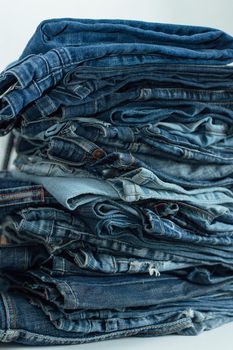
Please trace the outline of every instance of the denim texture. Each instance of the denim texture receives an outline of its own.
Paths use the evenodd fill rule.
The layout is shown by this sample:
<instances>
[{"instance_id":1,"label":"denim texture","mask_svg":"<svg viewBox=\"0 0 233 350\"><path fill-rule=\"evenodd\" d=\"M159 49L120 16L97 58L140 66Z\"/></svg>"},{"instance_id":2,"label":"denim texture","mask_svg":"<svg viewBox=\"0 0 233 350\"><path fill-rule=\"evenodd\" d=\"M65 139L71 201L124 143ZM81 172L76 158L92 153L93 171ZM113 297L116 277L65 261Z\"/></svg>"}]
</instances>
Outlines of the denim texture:
<instances>
[{"instance_id":1,"label":"denim texture","mask_svg":"<svg viewBox=\"0 0 233 350\"><path fill-rule=\"evenodd\" d=\"M232 37L218 30L209 28L190 26L148 23L137 21L111 21L107 22L99 20L88 22L90 20L51 20L40 25L20 58L8 66L2 74L0 82L0 90L2 97L1 122L5 132L9 131L16 116L25 106L39 98L45 91L54 86L72 69L79 65L89 65L119 66L149 63L172 63L211 65L220 65L232 62L233 57L232 44ZM114 32L119 31L118 37L119 41L115 42ZM52 101L48 99L52 112L54 108ZM82 32L76 32L80 28ZM107 31L111 30L111 34Z\"/></svg>"},{"instance_id":2,"label":"denim texture","mask_svg":"<svg viewBox=\"0 0 233 350\"><path fill-rule=\"evenodd\" d=\"M191 308L191 300L184 303L179 302L180 306L170 304L167 308L139 310L134 309L134 318L131 318L132 312L128 309L124 317L124 312L107 310L101 310L94 312L88 312L87 316L81 310L69 315L70 320L60 316L60 322L55 310L49 310L51 321L44 312L36 306L29 302L27 297L20 293L8 291L1 293L1 301L0 305L1 317L1 328L0 330L1 342L17 342L29 345L58 345L79 344L123 337L136 336L158 336L170 334L195 335L205 330L211 329L221 325L222 323L231 322L232 318L230 302L231 293L222 298L217 305L214 297L209 299L199 300L193 299ZM207 300L209 301L209 305L213 305L213 312L206 311L206 304ZM90 334L86 334L85 330L87 322L92 325ZM25 316L31 314L33 317L34 323ZM61 329L68 326L69 330L65 331ZM132 326L128 330L125 325ZM102 332L97 332L99 328ZM107 330L103 332L103 328Z\"/></svg>"},{"instance_id":3,"label":"denim texture","mask_svg":"<svg viewBox=\"0 0 233 350\"><path fill-rule=\"evenodd\" d=\"M83 19L60 18L42 21L17 60L9 64L0 75L0 135L12 132L16 154L13 170L0 172L0 341L35 345L78 344L130 336L145 337L173 334L195 335L233 321L233 116L233 85L232 81L233 37L218 29L203 27L127 20Z\"/></svg>"},{"instance_id":4,"label":"denim texture","mask_svg":"<svg viewBox=\"0 0 233 350\"><path fill-rule=\"evenodd\" d=\"M173 217L174 211L178 211L180 206L176 203L160 203L152 204L155 208L155 213L151 210L138 207L134 208L99 198L93 202L83 205L73 214L52 208L31 208L23 210L14 215L8 216L3 223L3 232L9 241L16 243L30 243L37 242L45 245L54 253L67 253L79 267L101 272L121 272L121 266L127 266L123 270L131 272L143 271L151 273L159 274L161 270L179 269L179 264L184 267L192 265L213 264L220 263L232 269L233 245L231 237L232 231L227 232L223 231L217 232L212 228L209 220L214 218L207 217L208 213L190 206L184 207L183 212L191 216L192 210L195 214L188 228L188 221L183 218L182 205L180 211L181 220L177 213L177 222L167 218ZM135 256L148 259L148 261L136 261L132 261ZM199 225L207 228L198 227L198 218L203 214L203 222ZM161 214L156 214L163 204L165 211L161 210ZM220 227L228 226L220 222L216 224ZM204 235L210 225L209 236ZM182 226L182 220L187 224ZM90 249L89 245L96 247ZM81 250L75 251L76 247ZM232 230L231 225L227 227Z\"/></svg>"},{"instance_id":5,"label":"denim texture","mask_svg":"<svg viewBox=\"0 0 233 350\"><path fill-rule=\"evenodd\" d=\"M50 193L45 190L43 186L39 185L29 181L15 179L10 172L4 171L6 172L0 172L0 222L9 214L21 209L34 206L36 207L39 206L55 205L57 207L58 203Z\"/></svg>"},{"instance_id":6,"label":"denim texture","mask_svg":"<svg viewBox=\"0 0 233 350\"><path fill-rule=\"evenodd\" d=\"M33 53L44 53L55 47L63 47L65 43L71 45L88 45L99 41L102 43L110 43L115 40L116 32L118 36L118 42L122 43L139 42L150 44L155 41L166 46L175 46L186 48L198 49L202 48L210 51L210 53L214 53L213 49L220 50L228 49L230 54L233 45L232 41L232 37L218 29L196 26L180 25L157 23L130 20L112 19L82 19L64 18L62 19L51 19L41 22L23 52L21 58Z\"/></svg>"}]
</instances>

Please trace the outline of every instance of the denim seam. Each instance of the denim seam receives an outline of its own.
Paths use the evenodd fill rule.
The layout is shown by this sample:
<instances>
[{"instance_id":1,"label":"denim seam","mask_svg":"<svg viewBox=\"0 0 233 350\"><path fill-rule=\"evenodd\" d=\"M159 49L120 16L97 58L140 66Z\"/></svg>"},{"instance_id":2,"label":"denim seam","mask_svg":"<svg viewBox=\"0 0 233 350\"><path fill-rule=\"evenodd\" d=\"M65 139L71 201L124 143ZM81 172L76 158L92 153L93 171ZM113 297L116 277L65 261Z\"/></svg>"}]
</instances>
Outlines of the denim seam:
<instances>
[{"instance_id":1,"label":"denim seam","mask_svg":"<svg viewBox=\"0 0 233 350\"><path fill-rule=\"evenodd\" d=\"M2 100L7 102L7 103L10 108L13 115L16 115L16 112L15 107L13 102L11 101L10 100L7 96L7 95L5 96L1 98L0 97L0 101ZM12 115L8 118L11 119L12 119Z\"/></svg>"},{"instance_id":2,"label":"denim seam","mask_svg":"<svg viewBox=\"0 0 233 350\"><path fill-rule=\"evenodd\" d=\"M50 225L51 227L50 232L49 232L47 236L46 234L46 242L51 244L52 242L53 244L53 240L51 239L52 235L54 232L55 220L54 219L49 221L52 221L52 225Z\"/></svg>"},{"instance_id":3,"label":"denim seam","mask_svg":"<svg viewBox=\"0 0 233 350\"><path fill-rule=\"evenodd\" d=\"M44 63L46 68L47 75L49 75L50 71L50 66L47 60L44 56L43 54L41 55L37 55L40 56L40 57Z\"/></svg>"},{"instance_id":4,"label":"denim seam","mask_svg":"<svg viewBox=\"0 0 233 350\"><path fill-rule=\"evenodd\" d=\"M147 326L139 327L135 329L128 331L125 330L121 331L117 331L102 335L83 338L65 338L61 337L44 335L36 333L28 332L30 331L24 329L10 330L4 332L5 337L7 341L12 340L13 336L13 341L18 339L13 335L22 336L23 335L22 339L31 340L36 341L40 343L45 340L49 344L57 344L59 341L59 344L79 344L116 338L124 336L130 336L137 335L137 333L143 332L147 330L154 330L157 332L152 334L164 335L164 330L167 335L188 328L192 328L193 324L190 318L184 318L175 323L176 322L171 322L170 324L166 325L163 324L158 326L153 325L151 326ZM1 341L4 341L3 337Z\"/></svg>"},{"instance_id":5,"label":"denim seam","mask_svg":"<svg viewBox=\"0 0 233 350\"><path fill-rule=\"evenodd\" d=\"M42 92L39 86L39 83L35 81L37 80L32 79L32 81L30 85L34 86L37 90L39 94L39 97L42 95L43 91Z\"/></svg>"},{"instance_id":6,"label":"denim seam","mask_svg":"<svg viewBox=\"0 0 233 350\"><path fill-rule=\"evenodd\" d=\"M223 204L226 203L225 200L219 200L217 201L216 199L208 200L203 200L203 198L200 202L204 204L209 203L215 204L215 203L219 204ZM135 190L135 193L131 195L129 194L127 194L126 198L138 198L139 195L140 197L140 193L137 193ZM138 184L133 182L134 180L129 179L125 179L129 182L134 186L134 189L136 186L140 186ZM182 196L186 196L186 197L190 194L188 193L180 193L177 195ZM187 202L190 203L195 203L198 201L194 200L196 201L186 199ZM148 180L146 183L146 184L150 181L154 182L154 180L148 179ZM230 197L230 203L232 203L233 202L233 198ZM119 194L122 199L122 193L118 191L117 191ZM117 190L116 185L115 187L113 183L113 187L116 191ZM212 192L207 192L208 196L210 194L211 196ZM124 196L125 196L124 192L123 195ZM139 176L141 175L136 175ZM145 181L144 184L145 185ZM219 188L218 189L219 191ZM156 200L156 197L155 198ZM228 200L229 202L229 199Z\"/></svg>"},{"instance_id":7,"label":"denim seam","mask_svg":"<svg viewBox=\"0 0 233 350\"><path fill-rule=\"evenodd\" d=\"M68 50L64 49L61 52L61 48L60 50L52 49L51 51L55 52L56 54L62 62L62 64L58 65L60 66L50 67L50 71L48 75L37 81L38 85L45 78L47 78L51 76L51 73L58 71L56 70L61 70L64 76L64 74L63 72L65 68L74 66L79 64L83 62L79 60L72 60L71 56L69 54ZM65 63L63 59L62 55L65 55L67 58L68 56L68 63ZM47 60L44 56L42 60L46 61L46 69L47 67ZM132 53L135 55L141 55L138 53ZM114 56L117 54L113 54L109 56ZM11 70L7 71L7 72L11 73ZM204 91L202 90L195 90L198 91ZM88 60L92 60L94 59L90 59ZM19 79L18 75L17 78L18 79ZM39 57L42 58L42 57L43 56ZM155 56L157 56L156 54Z\"/></svg>"},{"instance_id":8,"label":"denim seam","mask_svg":"<svg viewBox=\"0 0 233 350\"><path fill-rule=\"evenodd\" d=\"M24 249L25 253L24 260L24 270L25 272L28 268L29 264L29 253L28 249Z\"/></svg>"},{"instance_id":9,"label":"denim seam","mask_svg":"<svg viewBox=\"0 0 233 350\"><path fill-rule=\"evenodd\" d=\"M0 202L8 199L1 199L1 197L11 197L13 196L12 200L18 200L18 199L22 200L25 199L32 200L32 201L37 199L43 201L44 199L44 192L43 188L34 188L30 189L17 192L4 193L0 193ZM25 197L23 198L17 198L18 195L22 195L25 194ZM26 196L30 193L30 197ZM15 194L15 198L14 196Z\"/></svg>"},{"instance_id":10,"label":"denim seam","mask_svg":"<svg viewBox=\"0 0 233 350\"><path fill-rule=\"evenodd\" d=\"M75 68L70 74L75 73L78 71L84 72L84 73L88 72L100 74L103 72L109 72L114 72L119 70L127 70L131 71L132 67L123 66L111 67L104 67L104 68L97 66L87 66L89 67L84 67L84 69L80 71L80 67ZM150 64L152 63L146 63L148 64L143 64L143 67L148 68L152 68L156 67L157 68L161 68L162 66L162 70L158 70L163 72L164 73L163 68L164 69L166 74L167 70L170 73L175 73L178 71L182 73L183 74L192 74L193 70L191 73L183 70L184 67L180 64L173 64L171 68L166 65L161 63L161 64L156 63ZM205 69L202 73L209 73L209 70L214 70L215 73L215 67L219 68L219 65L215 66L211 65L207 72ZM231 73L233 68L229 67L224 67L224 70ZM189 67L200 67L200 65L198 65L190 64ZM201 67L206 68L206 65L201 65ZM174 67L177 69L173 70L173 68ZM141 70L137 69L136 72ZM196 73L195 69L194 73Z\"/></svg>"},{"instance_id":11,"label":"denim seam","mask_svg":"<svg viewBox=\"0 0 233 350\"><path fill-rule=\"evenodd\" d=\"M40 107L40 102L39 100L35 100L33 103L35 104L37 108L40 112L43 118L47 118L48 116L44 109ZM54 110L56 110L56 107L52 100L53 99L49 99L49 105L53 107L51 108ZM26 123L25 127L26 126L29 124L36 123L38 122L37 120L29 123ZM48 102L47 100L46 102Z\"/></svg>"},{"instance_id":12,"label":"denim seam","mask_svg":"<svg viewBox=\"0 0 233 350\"><path fill-rule=\"evenodd\" d=\"M73 298L73 301L75 301L75 308L78 308L79 305L78 298L75 294L73 290L70 285L66 282L65 281L61 284L64 284L66 287L67 291L70 291ZM62 292L61 294L63 294ZM73 302L72 303L73 305Z\"/></svg>"},{"instance_id":13,"label":"denim seam","mask_svg":"<svg viewBox=\"0 0 233 350\"><path fill-rule=\"evenodd\" d=\"M13 69L7 70L3 76L4 80L8 78L8 76L13 75L16 80L17 78L17 82L19 82L21 89L24 89L24 83L20 76L14 71L14 67ZM1 78L2 80L2 77Z\"/></svg>"},{"instance_id":14,"label":"denim seam","mask_svg":"<svg viewBox=\"0 0 233 350\"><path fill-rule=\"evenodd\" d=\"M216 154L206 152L201 150L195 149L191 149L186 146L185 146L175 143L176 141L169 142L168 138L165 137L161 135L156 135L159 140L160 138L160 142L164 143L165 145L169 145L174 144L175 147L182 150L184 153L184 154L178 157L184 158L190 154L190 152L194 154L199 154L210 157L211 158L233 160L233 157L227 157L219 156ZM153 148L153 145L152 146Z\"/></svg>"},{"instance_id":15,"label":"denim seam","mask_svg":"<svg viewBox=\"0 0 233 350\"><path fill-rule=\"evenodd\" d=\"M7 294L3 293L1 293L1 298L2 296L3 303L5 307L6 317L6 324L9 330L13 327L16 328L16 313L15 308L13 304ZM7 333L7 330L6 331Z\"/></svg>"}]
</instances>

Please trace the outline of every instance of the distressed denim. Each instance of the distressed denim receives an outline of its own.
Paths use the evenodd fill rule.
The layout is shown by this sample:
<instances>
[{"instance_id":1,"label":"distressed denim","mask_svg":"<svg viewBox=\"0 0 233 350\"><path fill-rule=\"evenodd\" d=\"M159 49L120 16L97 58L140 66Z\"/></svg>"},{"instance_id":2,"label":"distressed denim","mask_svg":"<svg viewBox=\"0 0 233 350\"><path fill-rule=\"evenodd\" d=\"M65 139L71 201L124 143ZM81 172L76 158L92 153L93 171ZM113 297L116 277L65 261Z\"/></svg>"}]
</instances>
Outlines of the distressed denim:
<instances>
[{"instance_id":1,"label":"distressed denim","mask_svg":"<svg viewBox=\"0 0 233 350\"><path fill-rule=\"evenodd\" d=\"M106 274L112 274L116 275L123 274L142 274L149 273L149 275L158 275L163 271L169 271L175 269L181 269L197 265L199 264L178 263L170 261L158 261L133 257L129 257L99 253L84 247L71 250L64 249L57 252L53 248L48 241L44 242L39 240L31 240L27 238L27 242L22 243L23 239L19 239L17 243L13 243L9 241L17 241L16 236L12 236L12 239L7 238L7 245L0 245L0 270L9 273L23 272L28 270L39 269L46 272L52 276L85 275L91 275L100 276ZM56 244L59 244L57 239Z\"/></svg>"},{"instance_id":2,"label":"distressed denim","mask_svg":"<svg viewBox=\"0 0 233 350\"><path fill-rule=\"evenodd\" d=\"M53 241L46 239L35 238L30 240L30 236L20 237L17 241L17 235L7 236L7 244L0 246L0 267L1 271L7 272L12 274L29 270L38 269L47 273L52 276L94 275L95 276L129 274L146 274L160 276L160 272L169 271L188 268L201 265L197 263L187 263L168 261L158 261L151 259L146 259L115 254L113 253L100 253L89 248L85 247L85 243L74 249L67 249L64 244L57 237L53 237ZM61 248L57 249L60 244Z\"/></svg>"},{"instance_id":3,"label":"distressed denim","mask_svg":"<svg viewBox=\"0 0 233 350\"><path fill-rule=\"evenodd\" d=\"M161 307L147 307L146 310L134 309L133 317L130 308L123 310L102 310L85 312L79 311L62 317L62 314L57 314L56 310L46 305L50 319L40 308L44 309L41 302L39 308L29 301L28 297L23 294L10 291L1 293L0 303L1 319L0 338L1 342L15 342L28 345L59 345L78 344L131 336L157 336L169 334L195 335L205 330L212 329L225 323L232 321L231 304L232 296L230 291L220 300L213 297L194 298L190 300L173 304L167 304L167 308ZM85 333L87 323L92 326L89 334ZM120 324L126 328L123 330L117 330ZM210 305L213 311L206 310L206 305ZM28 315L33 316L34 323L28 318ZM140 326L143 322L148 325Z\"/></svg>"},{"instance_id":4,"label":"distressed denim","mask_svg":"<svg viewBox=\"0 0 233 350\"><path fill-rule=\"evenodd\" d=\"M228 283L222 278L216 279L215 284L210 280L205 279L201 280L198 276L198 271L195 271L198 279L200 283L192 284L189 280L189 271L182 278L168 273L164 274L158 278L156 276L130 275L123 275L116 278L112 276L97 277L83 276L50 277L47 273L36 270L24 273L15 273L14 276L8 276L14 286L19 288L26 287L31 294L37 294L37 288L40 296L47 301L63 310L92 309L96 310L107 309L115 309L129 307L143 307L170 302L176 302L203 295L207 293L213 293L230 284L230 289L232 289L232 275L228 277ZM92 298L94 293L97 298ZM190 280L193 281L193 275Z\"/></svg>"},{"instance_id":5,"label":"distressed denim","mask_svg":"<svg viewBox=\"0 0 233 350\"><path fill-rule=\"evenodd\" d=\"M233 37L219 30L210 28L121 20L54 19L44 21L39 25L19 59L7 66L0 76L0 134L6 134L13 128L16 155L15 171L0 173L0 321L0 341L24 343L30 345L74 344L130 336L144 337L169 334L195 335L233 320L232 304L233 282L233 169L232 84Z\"/></svg>"},{"instance_id":6,"label":"distressed denim","mask_svg":"<svg viewBox=\"0 0 233 350\"><path fill-rule=\"evenodd\" d=\"M210 236L205 236L205 231L201 232L195 229L179 226L170 220L157 215L149 209L144 208L140 214L139 208L134 208L104 200L99 199L82 207L73 215L54 208L26 209L7 218L3 224L3 234L11 241L29 243L36 241L48 245L50 251L57 252L71 249L71 255L81 268L84 264L84 259L89 259L89 266L99 266L96 270L113 272L111 267L113 258L101 253L101 248L108 249L104 252L111 253L111 249L123 255L127 253L148 259L163 260L168 260L184 264L192 262L199 264L209 264L218 263L227 264L231 269L233 254L233 242L230 236L232 231L226 232L210 232ZM133 262L128 265L138 265L150 272L151 262ZM99 247L99 253L92 254L83 248L89 244ZM164 266L155 261L155 271L164 270ZM225 223L218 222L218 226L223 229ZM204 221L208 227L207 213L203 213L206 215ZM174 210L171 206L166 208L168 212ZM79 252L74 249L82 247ZM139 246L142 252L138 255ZM228 224L228 230L233 228ZM100 214L102 209L105 215Z\"/></svg>"}]
</instances>

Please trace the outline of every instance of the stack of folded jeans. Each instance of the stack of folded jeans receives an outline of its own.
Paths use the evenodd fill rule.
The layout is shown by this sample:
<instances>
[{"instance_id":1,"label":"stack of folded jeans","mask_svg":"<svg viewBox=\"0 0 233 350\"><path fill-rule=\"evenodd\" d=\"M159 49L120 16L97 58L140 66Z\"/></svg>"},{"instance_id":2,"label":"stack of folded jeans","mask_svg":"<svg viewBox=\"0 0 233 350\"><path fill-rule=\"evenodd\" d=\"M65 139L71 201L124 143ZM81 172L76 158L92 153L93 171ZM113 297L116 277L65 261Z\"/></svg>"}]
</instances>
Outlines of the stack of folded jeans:
<instances>
[{"instance_id":1,"label":"stack of folded jeans","mask_svg":"<svg viewBox=\"0 0 233 350\"><path fill-rule=\"evenodd\" d=\"M171 334L194 335L233 320L233 105L231 99L233 95L233 37L219 30L210 28L120 20L54 19L42 22L28 43L20 58L5 69L0 76L0 131L2 136L12 131L16 153L15 170L0 173L0 214L1 230L0 265L1 273L0 338L2 342L16 342L35 345L56 344L74 344L130 336L153 336Z\"/></svg>"}]
</instances>

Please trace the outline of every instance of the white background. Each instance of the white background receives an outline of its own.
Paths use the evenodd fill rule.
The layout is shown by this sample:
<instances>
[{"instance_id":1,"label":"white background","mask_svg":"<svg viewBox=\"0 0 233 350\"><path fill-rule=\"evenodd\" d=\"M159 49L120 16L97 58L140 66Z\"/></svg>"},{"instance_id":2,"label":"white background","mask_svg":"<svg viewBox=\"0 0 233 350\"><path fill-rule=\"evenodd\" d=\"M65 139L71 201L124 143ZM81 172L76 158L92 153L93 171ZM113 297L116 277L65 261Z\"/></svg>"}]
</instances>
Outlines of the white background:
<instances>
[{"instance_id":1,"label":"white background","mask_svg":"<svg viewBox=\"0 0 233 350\"><path fill-rule=\"evenodd\" d=\"M43 20L49 18L69 17L80 18L116 18L133 19L156 22L174 23L206 26L218 28L227 32L233 36L233 0L135 0L56 0L0 0L0 71L12 61L17 59L20 54L39 23ZM233 350L233 324L228 324L210 332L206 332L196 337L169 336L156 338L129 338L81 345L58 347L43 347L43 350L50 349L56 349L63 350L76 348L80 350L106 350L110 348L112 350L137 350L158 349L169 350L173 349L186 350ZM0 344L0 349L9 349L31 350L31 348L23 346ZM7 139L3 137L0 141L0 162L4 151L4 147Z\"/></svg>"}]
</instances>

